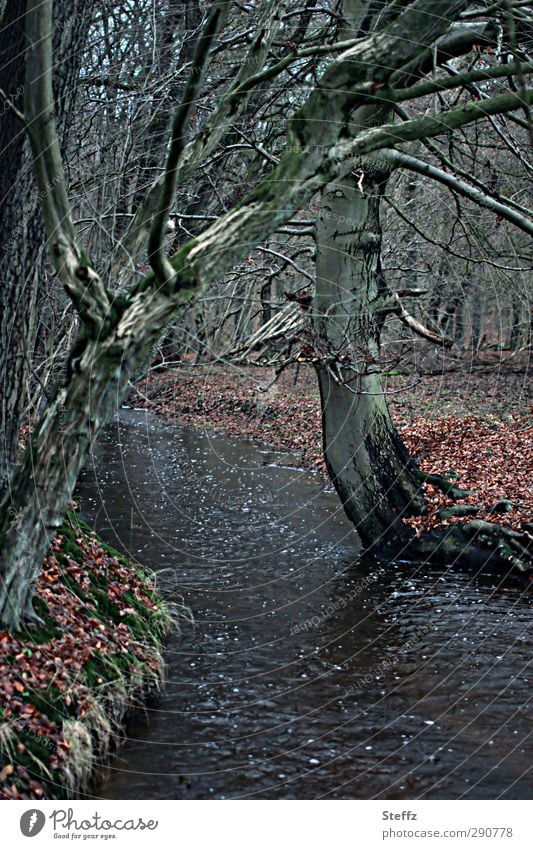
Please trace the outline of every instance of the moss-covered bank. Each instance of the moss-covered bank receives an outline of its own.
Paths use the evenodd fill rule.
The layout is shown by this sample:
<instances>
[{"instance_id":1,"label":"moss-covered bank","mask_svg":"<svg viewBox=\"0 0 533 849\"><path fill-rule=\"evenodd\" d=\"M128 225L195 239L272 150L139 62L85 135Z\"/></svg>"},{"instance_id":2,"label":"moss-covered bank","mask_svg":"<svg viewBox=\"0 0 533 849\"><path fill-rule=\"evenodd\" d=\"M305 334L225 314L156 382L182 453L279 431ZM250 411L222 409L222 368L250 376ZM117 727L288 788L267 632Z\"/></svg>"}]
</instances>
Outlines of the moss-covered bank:
<instances>
[{"instance_id":1,"label":"moss-covered bank","mask_svg":"<svg viewBox=\"0 0 533 849\"><path fill-rule=\"evenodd\" d=\"M45 624L43 628L29 627L17 632L0 631L0 798L13 799L71 798L91 784L119 737L124 718L132 708L140 706L149 692L160 687L164 672L162 644L174 621L171 609L158 595L153 577L100 541L72 509L53 542L38 583L34 606Z\"/></svg>"}]
</instances>

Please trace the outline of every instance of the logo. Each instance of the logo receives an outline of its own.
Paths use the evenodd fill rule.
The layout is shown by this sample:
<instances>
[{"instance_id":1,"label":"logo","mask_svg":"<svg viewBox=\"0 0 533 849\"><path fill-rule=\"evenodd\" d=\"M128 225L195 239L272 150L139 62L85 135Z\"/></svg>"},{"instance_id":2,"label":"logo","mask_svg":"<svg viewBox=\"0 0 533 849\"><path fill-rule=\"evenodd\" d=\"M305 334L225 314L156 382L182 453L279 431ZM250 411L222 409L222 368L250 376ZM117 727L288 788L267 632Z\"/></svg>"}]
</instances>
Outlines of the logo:
<instances>
[{"instance_id":1,"label":"logo","mask_svg":"<svg viewBox=\"0 0 533 849\"><path fill-rule=\"evenodd\" d=\"M33 837L40 833L45 824L46 818L42 811L35 809L31 809L23 814L20 819L20 828L23 835L27 837Z\"/></svg>"}]
</instances>

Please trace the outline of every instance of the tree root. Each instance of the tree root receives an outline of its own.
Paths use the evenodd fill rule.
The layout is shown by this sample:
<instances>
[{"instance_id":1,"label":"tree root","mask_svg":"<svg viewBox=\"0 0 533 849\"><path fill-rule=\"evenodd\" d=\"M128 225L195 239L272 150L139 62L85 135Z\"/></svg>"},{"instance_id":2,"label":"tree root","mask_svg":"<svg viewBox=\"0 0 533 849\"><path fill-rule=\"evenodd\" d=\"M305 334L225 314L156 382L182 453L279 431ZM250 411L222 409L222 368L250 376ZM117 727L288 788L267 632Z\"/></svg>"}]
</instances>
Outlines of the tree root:
<instances>
[{"instance_id":1,"label":"tree root","mask_svg":"<svg viewBox=\"0 0 533 849\"><path fill-rule=\"evenodd\" d=\"M418 469L414 469L415 476L421 483L428 483L440 489L445 494L452 499L457 500L476 494L475 491L458 488L451 480L444 476L434 473L426 473Z\"/></svg>"},{"instance_id":2,"label":"tree root","mask_svg":"<svg viewBox=\"0 0 533 849\"><path fill-rule=\"evenodd\" d=\"M459 517L471 515L475 515L482 509L481 505L471 505L459 504L452 506L446 507L439 510L435 514L438 519L443 521L455 517Z\"/></svg>"},{"instance_id":3,"label":"tree root","mask_svg":"<svg viewBox=\"0 0 533 849\"><path fill-rule=\"evenodd\" d=\"M392 542L373 547L368 552L381 561L398 559L415 561L420 560L448 566L457 566L478 572L501 573L525 586L533 586L533 535L527 531L515 531L490 522L476 519L466 523L455 523L445 528L424 533L401 544Z\"/></svg>"},{"instance_id":4,"label":"tree root","mask_svg":"<svg viewBox=\"0 0 533 849\"><path fill-rule=\"evenodd\" d=\"M501 499L494 504L488 511L490 513L501 513L510 512L521 507L520 503L513 502L507 499Z\"/></svg>"},{"instance_id":5,"label":"tree root","mask_svg":"<svg viewBox=\"0 0 533 849\"><path fill-rule=\"evenodd\" d=\"M533 535L526 531L516 531L488 522L480 520L475 520L465 526L465 532L473 534L474 538L487 545L496 545L496 550L517 568L525 572L531 569L533 549Z\"/></svg>"},{"instance_id":6,"label":"tree root","mask_svg":"<svg viewBox=\"0 0 533 849\"><path fill-rule=\"evenodd\" d=\"M485 508L480 504L456 504L456 505L444 507L438 510L435 515L439 520L444 521L456 517L462 517L471 515L475 515ZM516 509L520 509L521 505L506 499L502 499L486 510L490 514L511 512ZM525 530L529 531L533 530L533 525L524 525ZM493 527L501 527L494 524ZM503 528L500 530L507 530Z\"/></svg>"}]
</instances>

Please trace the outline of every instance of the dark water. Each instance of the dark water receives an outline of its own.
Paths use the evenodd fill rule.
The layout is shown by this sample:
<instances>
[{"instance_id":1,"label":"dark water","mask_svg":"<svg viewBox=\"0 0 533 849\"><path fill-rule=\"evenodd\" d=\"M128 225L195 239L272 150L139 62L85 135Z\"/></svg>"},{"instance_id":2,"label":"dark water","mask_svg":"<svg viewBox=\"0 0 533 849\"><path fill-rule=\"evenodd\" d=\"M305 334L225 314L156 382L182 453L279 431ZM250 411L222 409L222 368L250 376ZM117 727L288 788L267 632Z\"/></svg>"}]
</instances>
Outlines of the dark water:
<instances>
[{"instance_id":1,"label":"dark water","mask_svg":"<svg viewBox=\"0 0 533 849\"><path fill-rule=\"evenodd\" d=\"M238 798L525 799L532 795L528 672L531 644L527 641L532 603L517 589L432 567L395 566L382 576L357 561L357 540L334 497L316 475L268 464L277 458L246 443L191 432L139 412L123 412L102 437L81 483L82 510L106 539L157 571L164 569L161 582L171 593L176 581L196 620L169 641L167 690L129 725L127 742L110 767L108 781L95 792L101 798L205 799Z\"/></svg>"}]
</instances>

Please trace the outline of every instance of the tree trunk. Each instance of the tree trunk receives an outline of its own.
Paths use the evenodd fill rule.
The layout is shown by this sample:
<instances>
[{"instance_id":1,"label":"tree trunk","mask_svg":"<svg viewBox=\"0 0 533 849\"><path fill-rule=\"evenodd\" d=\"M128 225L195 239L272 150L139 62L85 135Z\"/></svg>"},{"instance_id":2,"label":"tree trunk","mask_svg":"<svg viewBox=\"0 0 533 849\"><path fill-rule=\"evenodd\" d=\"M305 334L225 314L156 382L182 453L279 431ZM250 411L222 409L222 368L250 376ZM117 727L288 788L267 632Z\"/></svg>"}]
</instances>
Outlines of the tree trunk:
<instances>
[{"instance_id":1,"label":"tree trunk","mask_svg":"<svg viewBox=\"0 0 533 849\"><path fill-rule=\"evenodd\" d=\"M380 204L388 177L387 169L368 157L355 176L351 169L325 189L318 225L317 249L316 296L313 311L313 323L322 355L317 367L322 405L324 448L327 467L348 516L353 522L366 548L390 544L399 547L414 534L401 522L402 518L423 509L424 504L414 466L391 420L383 390L379 359L379 337L386 312L384 308L390 295L382 274L380 256L382 237L380 218Z\"/></svg>"},{"instance_id":2,"label":"tree trunk","mask_svg":"<svg viewBox=\"0 0 533 849\"><path fill-rule=\"evenodd\" d=\"M343 170L339 178L325 188L317 224L316 265L316 289L312 323L325 357L316 366L321 398L324 454L328 471L348 517L354 524L365 548L394 541L399 544L413 535L400 519L422 507L407 451L393 425L384 396L379 362L381 329L386 316L379 304L390 295L381 270L382 228L380 218L380 205L390 172L388 167L367 156L357 170L352 162ZM340 38L355 37L363 26L372 27L371 4L344 0ZM354 122L358 127L371 126L386 118L386 109L363 108L356 113Z\"/></svg>"},{"instance_id":3,"label":"tree trunk","mask_svg":"<svg viewBox=\"0 0 533 849\"><path fill-rule=\"evenodd\" d=\"M43 495L48 490L45 477L38 486L34 481L35 453L17 470L17 452L20 427L27 403L29 377L36 340L39 310L44 306L45 296L43 288L45 234L42 223L42 213L32 174L32 158L21 120L7 107L0 125L0 146L4 154L0 174L0 237L1 247L0 276L0 431L2 435L2 449L0 453L0 541L6 543L0 558L0 575L4 580L0 601L0 617L9 609L4 621L17 625L27 597L32 591L47 546L42 535L45 524L35 517L46 512ZM76 83L95 4L84 0L60 0L54 7L56 26L54 40L57 69L55 84L59 137L64 148L67 144L69 127L77 89ZM12 1L7 6L0 38L0 84L16 107L22 110L24 100L25 62L20 60L26 48L24 4ZM34 496L34 520L32 530L26 528L20 508L20 487L32 490ZM55 437L62 432L60 422L55 424ZM10 569L2 569L8 558ZM57 441L52 453L58 455ZM64 513L71 495L64 502ZM33 547L38 536L41 544ZM31 569L24 567L32 561Z\"/></svg>"},{"instance_id":4,"label":"tree trunk","mask_svg":"<svg viewBox=\"0 0 533 849\"><path fill-rule=\"evenodd\" d=\"M520 348L522 336L522 314L520 294L513 288L511 295L510 322L510 327L508 336L507 347L510 351L516 351Z\"/></svg>"},{"instance_id":5,"label":"tree trunk","mask_svg":"<svg viewBox=\"0 0 533 849\"><path fill-rule=\"evenodd\" d=\"M40 204L32 173L33 164L26 135L19 117L4 103L0 125L0 149L3 155L0 175L0 433L3 439L0 454L0 500L12 477L16 466L19 433L28 398L28 384L36 340L38 316L45 308L45 294L42 284L45 266L45 240ZM63 147L67 146L69 128L77 89L76 82L95 3L82 0L61 0L54 5L56 28L54 39L56 61L55 88L59 134ZM0 87L19 110L23 110L25 66L23 59L26 43L24 29L26 3L11 1L7 5L0 35Z\"/></svg>"},{"instance_id":6,"label":"tree trunk","mask_svg":"<svg viewBox=\"0 0 533 849\"><path fill-rule=\"evenodd\" d=\"M128 330L131 320L125 317L115 323L97 339L90 340L81 334L71 354L66 385L58 391L56 397L45 410L25 452L24 462L13 481L8 498L2 505L0 531L0 576L2 587L0 598L0 621L9 628L17 628L21 620L35 618L31 604L34 588L49 541L60 525L70 502L78 476L95 437L120 405L128 389L128 382L146 361L150 350L159 337L162 328L155 317L168 324L175 310L167 303L146 311L146 321L140 320L131 339Z\"/></svg>"},{"instance_id":7,"label":"tree trunk","mask_svg":"<svg viewBox=\"0 0 533 849\"><path fill-rule=\"evenodd\" d=\"M28 349L31 350L35 318L35 275L26 280L29 266L25 261L28 245L25 233L29 236L29 245L33 244L32 212L38 208L36 202L30 200L31 170L28 159L23 170L25 137L20 120L6 103L2 102L2 117L0 123L0 149L2 153L2 167L0 171L0 272L2 283L0 287L0 430L2 441L0 456L0 497L7 486L15 467L20 423L25 403L28 377ZM7 5L0 35L0 87L18 110L22 109L24 85L24 62L20 60L25 48L24 21L25 4L12 2Z\"/></svg>"},{"instance_id":8,"label":"tree trunk","mask_svg":"<svg viewBox=\"0 0 533 849\"><path fill-rule=\"evenodd\" d=\"M483 305L481 297L476 293L472 299L471 310L472 319L471 320L471 351L473 355L478 355L481 343L481 335L482 321Z\"/></svg>"}]
</instances>

